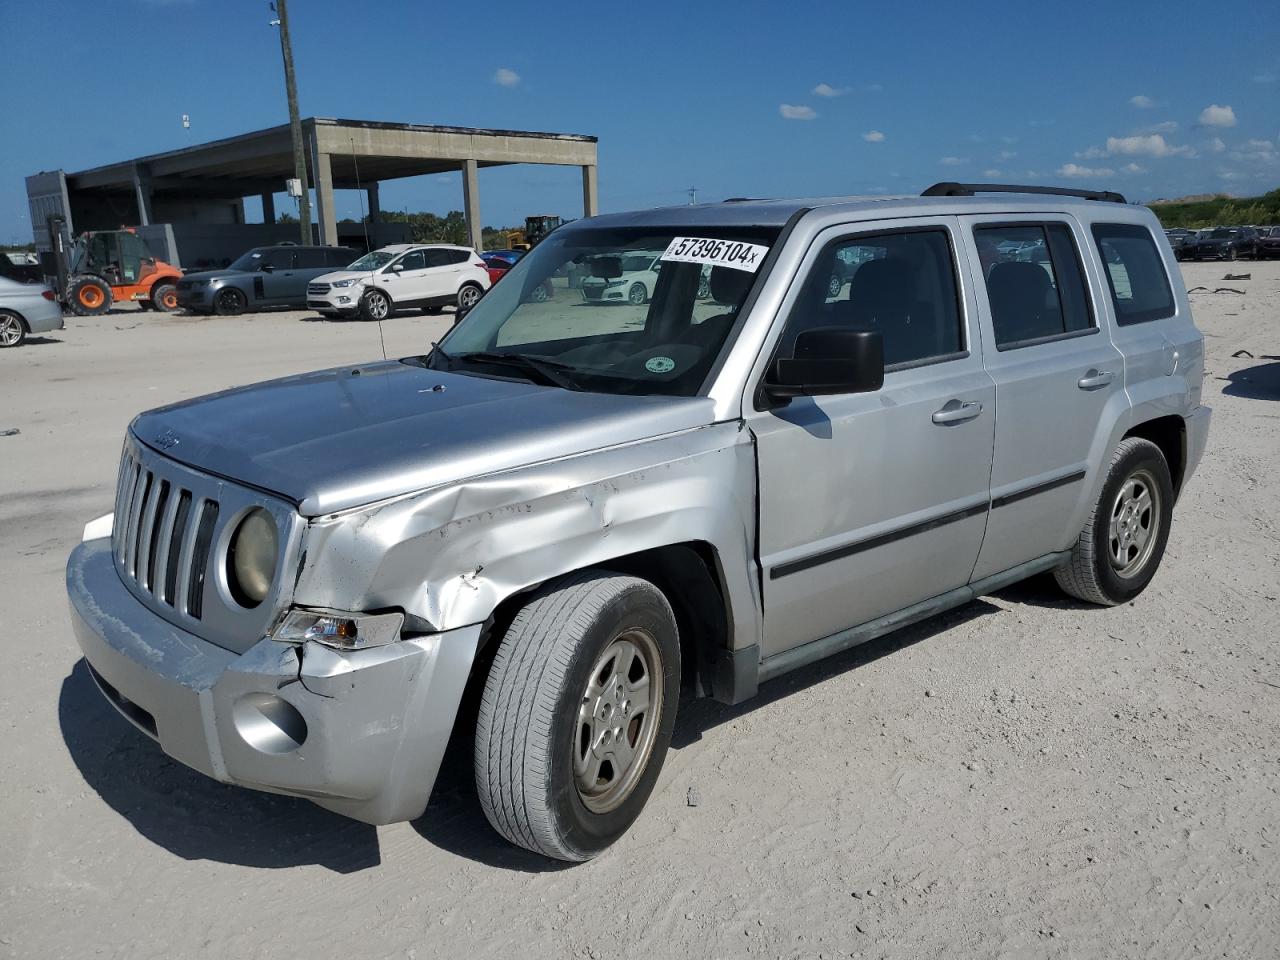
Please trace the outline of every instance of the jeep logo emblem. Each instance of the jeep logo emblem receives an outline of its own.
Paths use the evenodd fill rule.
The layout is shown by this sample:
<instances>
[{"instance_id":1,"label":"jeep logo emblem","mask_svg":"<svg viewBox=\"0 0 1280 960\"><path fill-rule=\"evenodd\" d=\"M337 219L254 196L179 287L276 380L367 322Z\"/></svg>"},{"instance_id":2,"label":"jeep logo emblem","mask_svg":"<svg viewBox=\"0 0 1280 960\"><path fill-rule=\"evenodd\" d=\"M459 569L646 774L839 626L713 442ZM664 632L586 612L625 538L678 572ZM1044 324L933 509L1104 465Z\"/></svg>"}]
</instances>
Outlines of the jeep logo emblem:
<instances>
[{"instance_id":1,"label":"jeep logo emblem","mask_svg":"<svg viewBox=\"0 0 1280 960\"><path fill-rule=\"evenodd\" d=\"M180 441L179 436L171 429L167 429L157 436L154 441L155 445L162 450L167 450L177 445Z\"/></svg>"}]
</instances>

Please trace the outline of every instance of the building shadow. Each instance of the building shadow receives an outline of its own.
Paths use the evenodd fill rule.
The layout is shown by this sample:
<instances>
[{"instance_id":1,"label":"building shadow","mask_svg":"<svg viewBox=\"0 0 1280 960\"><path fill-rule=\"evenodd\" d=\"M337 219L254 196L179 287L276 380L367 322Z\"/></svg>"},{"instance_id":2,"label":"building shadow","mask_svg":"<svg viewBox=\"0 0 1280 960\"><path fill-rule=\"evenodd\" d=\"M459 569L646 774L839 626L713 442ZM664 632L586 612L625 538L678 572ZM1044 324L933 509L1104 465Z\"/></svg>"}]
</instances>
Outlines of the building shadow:
<instances>
[{"instance_id":1,"label":"building shadow","mask_svg":"<svg viewBox=\"0 0 1280 960\"><path fill-rule=\"evenodd\" d=\"M262 868L283 868L315 864L342 874L356 872L381 863L376 828L323 810L308 801L221 784L167 757L159 746L127 722L107 702L91 679L84 660L79 661L62 684L58 706L59 727L71 758L89 786L144 837L183 859L211 861Z\"/></svg>"},{"instance_id":2,"label":"building shadow","mask_svg":"<svg viewBox=\"0 0 1280 960\"><path fill-rule=\"evenodd\" d=\"M1235 371L1220 379L1227 381L1227 385L1221 390L1224 395L1249 399L1280 400L1280 357L1266 356L1260 358L1271 362L1251 366Z\"/></svg>"}]
</instances>

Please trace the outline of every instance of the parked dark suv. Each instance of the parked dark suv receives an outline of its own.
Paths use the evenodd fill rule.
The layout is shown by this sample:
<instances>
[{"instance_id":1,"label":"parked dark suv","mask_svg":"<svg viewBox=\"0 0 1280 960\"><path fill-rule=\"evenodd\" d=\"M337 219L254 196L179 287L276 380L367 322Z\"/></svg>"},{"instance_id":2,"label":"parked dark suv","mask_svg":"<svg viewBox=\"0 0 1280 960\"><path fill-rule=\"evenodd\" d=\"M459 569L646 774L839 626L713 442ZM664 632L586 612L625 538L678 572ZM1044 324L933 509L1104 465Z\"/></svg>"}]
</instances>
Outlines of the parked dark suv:
<instances>
[{"instance_id":1,"label":"parked dark suv","mask_svg":"<svg viewBox=\"0 0 1280 960\"><path fill-rule=\"evenodd\" d=\"M1251 227L1217 227L1204 236L1184 247L1183 258L1192 260L1215 259L1231 261L1243 257L1253 258L1257 257L1257 232Z\"/></svg>"},{"instance_id":2,"label":"parked dark suv","mask_svg":"<svg viewBox=\"0 0 1280 960\"><path fill-rule=\"evenodd\" d=\"M1272 226L1260 229L1257 245L1256 258L1261 259L1268 259L1280 257L1280 226Z\"/></svg>"},{"instance_id":3,"label":"parked dark suv","mask_svg":"<svg viewBox=\"0 0 1280 960\"><path fill-rule=\"evenodd\" d=\"M186 274L178 284L178 305L192 311L233 315L249 310L272 307L305 308L307 284L315 278L346 266L359 256L351 248L282 244L251 249L224 269Z\"/></svg>"}]
</instances>

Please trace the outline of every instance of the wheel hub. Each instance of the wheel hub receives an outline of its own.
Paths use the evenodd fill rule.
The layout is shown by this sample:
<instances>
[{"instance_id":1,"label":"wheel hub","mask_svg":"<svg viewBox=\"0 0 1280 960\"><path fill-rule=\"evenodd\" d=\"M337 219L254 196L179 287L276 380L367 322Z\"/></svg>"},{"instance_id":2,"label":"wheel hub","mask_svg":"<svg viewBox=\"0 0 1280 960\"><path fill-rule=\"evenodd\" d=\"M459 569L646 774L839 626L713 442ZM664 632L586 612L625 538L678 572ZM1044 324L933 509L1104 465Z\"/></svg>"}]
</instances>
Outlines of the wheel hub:
<instances>
[{"instance_id":1,"label":"wheel hub","mask_svg":"<svg viewBox=\"0 0 1280 960\"><path fill-rule=\"evenodd\" d=\"M1120 577L1130 577L1141 571L1153 553L1160 513L1159 489L1148 471L1140 470L1131 475L1121 486L1112 508L1109 529L1110 562Z\"/></svg>"}]
</instances>

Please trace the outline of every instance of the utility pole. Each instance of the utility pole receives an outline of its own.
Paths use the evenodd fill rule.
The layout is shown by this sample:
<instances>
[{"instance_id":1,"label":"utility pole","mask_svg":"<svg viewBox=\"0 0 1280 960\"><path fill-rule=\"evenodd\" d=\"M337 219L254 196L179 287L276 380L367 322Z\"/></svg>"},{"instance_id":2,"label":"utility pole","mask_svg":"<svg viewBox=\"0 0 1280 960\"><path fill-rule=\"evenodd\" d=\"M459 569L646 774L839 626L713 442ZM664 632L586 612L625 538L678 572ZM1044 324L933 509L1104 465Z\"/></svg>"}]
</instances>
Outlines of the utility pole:
<instances>
[{"instance_id":1,"label":"utility pole","mask_svg":"<svg viewBox=\"0 0 1280 960\"><path fill-rule=\"evenodd\" d=\"M301 194L299 198L299 215L302 245L309 245L313 243L309 189L306 162L306 149L304 143L297 99L296 81L289 30L287 0L274 0L270 7L278 15L273 25L278 26L282 53L296 177L301 183Z\"/></svg>"},{"instance_id":2,"label":"utility pole","mask_svg":"<svg viewBox=\"0 0 1280 960\"><path fill-rule=\"evenodd\" d=\"M697 193L697 187L690 187L687 192L689 197L689 205L696 205L697 201L696 197Z\"/></svg>"}]
</instances>

